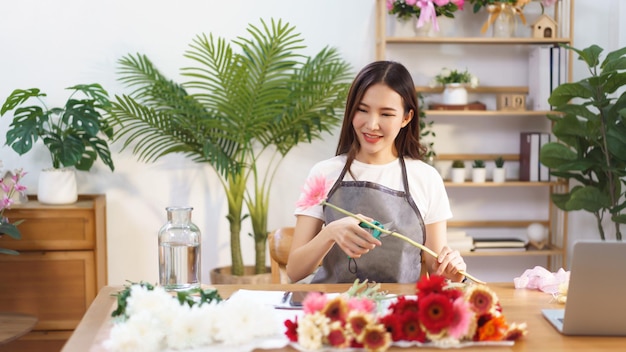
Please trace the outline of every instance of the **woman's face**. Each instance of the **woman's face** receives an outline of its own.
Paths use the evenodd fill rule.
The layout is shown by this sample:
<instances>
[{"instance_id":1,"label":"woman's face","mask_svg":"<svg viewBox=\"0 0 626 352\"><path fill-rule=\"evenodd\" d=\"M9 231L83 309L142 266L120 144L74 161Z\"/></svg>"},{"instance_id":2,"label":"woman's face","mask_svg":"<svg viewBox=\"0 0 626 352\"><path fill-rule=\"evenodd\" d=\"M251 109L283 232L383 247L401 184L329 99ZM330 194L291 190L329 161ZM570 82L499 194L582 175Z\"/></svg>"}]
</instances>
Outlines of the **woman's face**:
<instances>
[{"instance_id":1,"label":"woman's face","mask_svg":"<svg viewBox=\"0 0 626 352\"><path fill-rule=\"evenodd\" d=\"M355 158L359 161L372 164L384 164L393 161L397 156L397 151L394 144L395 139L401 129L409 123L413 116L412 111L405 115L401 96L396 92L384 84L379 83L371 86L367 89L352 120L352 124L360 144L360 149Z\"/></svg>"}]
</instances>

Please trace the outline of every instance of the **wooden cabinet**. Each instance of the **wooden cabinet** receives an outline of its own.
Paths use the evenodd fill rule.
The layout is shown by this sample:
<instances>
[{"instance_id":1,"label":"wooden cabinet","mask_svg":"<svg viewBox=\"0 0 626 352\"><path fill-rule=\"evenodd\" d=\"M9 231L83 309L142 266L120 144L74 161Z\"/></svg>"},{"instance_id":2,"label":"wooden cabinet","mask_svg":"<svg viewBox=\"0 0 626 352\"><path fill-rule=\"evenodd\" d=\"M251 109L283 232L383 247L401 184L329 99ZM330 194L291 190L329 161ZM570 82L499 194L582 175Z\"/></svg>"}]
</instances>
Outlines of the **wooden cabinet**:
<instances>
[{"instance_id":1,"label":"wooden cabinet","mask_svg":"<svg viewBox=\"0 0 626 352\"><path fill-rule=\"evenodd\" d=\"M81 195L76 204L55 206L41 204L33 197L27 203L15 206L5 212L10 221L25 220L19 227L22 236L22 240L14 240L9 237L0 239L0 247L13 249L20 252L18 256L0 255L0 311L20 312L37 316L38 322L32 332L13 342L0 347L0 351L59 351L74 329L99 291L107 282L106 227L106 201L104 195Z\"/></svg>"},{"instance_id":2,"label":"wooden cabinet","mask_svg":"<svg viewBox=\"0 0 626 352\"><path fill-rule=\"evenodd\" d=\"M535 18L540 18L539 2L531 2L525 9L527 22L525 26L518 24L516 37L507 38L493 37L488 33L481 34L480 29L487 19L487 14L473 13L472 6L466 3L465 10L455 12L455 19L440 19L456 27L439 36L418 36L396 35L393 30L395 17L387 14L386 0L378 0L376 18L376 58L398 61L407 66L416 84L416 91L424 96L426 118L432 122L437 136L433 139L437 166L444 177L454 216L448 223L448 227L496 237L521 237L526 235L526 227L532 223L540 223L549 229L549 244L541 250L473 252L462 253L469 257L480 257L546 256L548 268L555 269L566 266L567 232L567 214L552 204L549 195L566 191L569 184L557 179L540 182L520 182L517 171L509 172L505 183L473 183L469 180L463 183L448 182L448 171L453 160L465 160L469 176L471 162L482 158L491 168L496 158L503 156L507 168L520 166L520 133L525 131L550 132L551 124L547 116L551 111L535 111L524 100L525 107L504 108L498 99L505 95L525 98L529 91L529 78L531 70L528 53L537 46L558 46L562 44L572 45L572 25L574 0L558 1L556 7L545 11L556 18L558 26L554 38L533 38L530 26ZM487 110L429 110L429 103L437 103L443 88L431 88L428 82L445 67L468 71L479 78L481 84L475 89L468 88L470 100L485 103ZM571 80L571 63L567 69L567 80ZM573 56L570 50L568 55L570 64Z\"/></svg>"}]
</instances>

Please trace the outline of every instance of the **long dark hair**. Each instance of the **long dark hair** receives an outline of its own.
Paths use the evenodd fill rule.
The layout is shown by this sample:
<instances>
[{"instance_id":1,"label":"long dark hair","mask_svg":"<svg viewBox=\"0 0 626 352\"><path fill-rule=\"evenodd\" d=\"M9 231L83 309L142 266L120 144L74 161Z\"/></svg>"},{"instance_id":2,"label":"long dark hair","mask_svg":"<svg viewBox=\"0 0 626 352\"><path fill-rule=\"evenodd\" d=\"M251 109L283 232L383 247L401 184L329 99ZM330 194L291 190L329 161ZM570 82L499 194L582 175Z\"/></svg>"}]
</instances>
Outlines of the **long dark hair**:
<instances>
[{"instance_id":1,"label":"long dark hair","mask_svg":"<svg viewBox=\"0 0 626 352\"><path fill-rule=\"evenodd\" d=\"M422 160L427 148L421 144L419 140L420 135L418 101L412 77L406 68L401 63L390 61L375 61L364 67L357 75L349 91L342 125L336 155L347 154L347 163L349 167L361 147L352 124L353 118L366 91L370 86L380 83L384 84L399 94L403 102L405 115L413 110L413 117L407 126L401 129L394 143L399 156Z\"/></svg>"}]
</instances>

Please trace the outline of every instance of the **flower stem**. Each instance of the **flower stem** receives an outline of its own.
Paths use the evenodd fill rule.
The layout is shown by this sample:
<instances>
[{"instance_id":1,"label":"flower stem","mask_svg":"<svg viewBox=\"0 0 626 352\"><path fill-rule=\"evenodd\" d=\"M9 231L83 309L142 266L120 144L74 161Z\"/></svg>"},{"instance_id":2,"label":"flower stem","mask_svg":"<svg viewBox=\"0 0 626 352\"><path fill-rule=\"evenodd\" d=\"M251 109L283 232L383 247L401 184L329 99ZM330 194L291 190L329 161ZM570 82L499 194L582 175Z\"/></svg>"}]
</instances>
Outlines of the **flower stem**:
<instances>
[{"instance_id":1,"label":"flower stem","mask_svg":"<svg viewBox=\"0 0 626 352\"><path fill-rule=\"evenodd\" d=\"M419 248L429 254L435 258L437 258L438 254L429 248L425 246L420 243L416 242L405 236L399 233L388 230L373 223L353 213L352 213L325 201L323 201L322 204L330 207L345 215L352 217L368 225L368 226L381 232L401 239ZM471 280L477 283L481 284L485 284L485 282L476 278L469 274L464 271L459 271L462 275Z\"/></svg>"}]
</instances>

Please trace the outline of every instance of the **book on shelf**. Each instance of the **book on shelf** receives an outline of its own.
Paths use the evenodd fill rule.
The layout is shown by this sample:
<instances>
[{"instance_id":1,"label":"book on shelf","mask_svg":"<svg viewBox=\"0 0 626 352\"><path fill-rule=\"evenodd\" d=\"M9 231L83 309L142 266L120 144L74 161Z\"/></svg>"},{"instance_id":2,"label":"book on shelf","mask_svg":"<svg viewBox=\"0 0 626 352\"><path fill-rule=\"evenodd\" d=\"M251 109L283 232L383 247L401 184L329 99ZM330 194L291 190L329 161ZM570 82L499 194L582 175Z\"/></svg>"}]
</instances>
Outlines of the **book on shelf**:
<instances>
[{"instance_id":1,"label":"book on shelf","mask_svg":"<svg viewBox=\"0 0 626 352\"><path fill-rule=\"evenodd\" d=\"M465 231L447 231L447 244L451 249L461 251L471 251L473 248L473 238L467 235Z\"/></svg>"},{"instance_id":2,"label":"book on shelf","mask_svg":"<svg viewBox=\"0 0 626 352\"><path fill-rule=\"evenodd\" d=\"M476 252L499 252L497 251L512 252L525 251L528 249L525 247L497 247L477 248L476 247L471 251Z\"/></svg>"},{"instance_id":3,"label":"book on shelf","mask_svg":"<svg viewBox=\"0 0 626 352\"><path fill-rule=\"evenodd\" d=\"M529 62L528 95L529 105L531 110L542 111L547 111L551 109L548 100L551 93L551 84L552 86L551 71L553 70L551 54L552 50L550 46L538 46L531 49L529 54L528 61Z\"/></svg>"},{"instance_id":4,"label":"book on shelf","mask_svg":"<svg viewBox=\"0 0 626 352\"><path fill-rule=\"evenodd\" d=\"M474 249L493 248L526 248L526 242L520 239L516 238L474 238Z\"/></svg>"},{"instance_id":5,"label":"book on shelf","mask_svg":"<svg viewBox=\"0 0 626 352\"><path fill-rule=\"evenodd\" d=\"M537 132L520 132L520 146L519 169L519 181L539 181L539 168L540 164L539 159L540 137L541 133Z\"/></svg>"},{"instance_id":6,"label":"book on shelf","mask_svg":"<svg viewBox=\"0 0 626 352\"><path fill-rule=\"evenodd\" d=\"M547 166L543 164L539 161L539 170L538 181L546 182L551 180L550 170ZM539 137L539 154L544 145L552 141L552 135L549 133L541 133Z\"/></svg>"}]
</instances>

